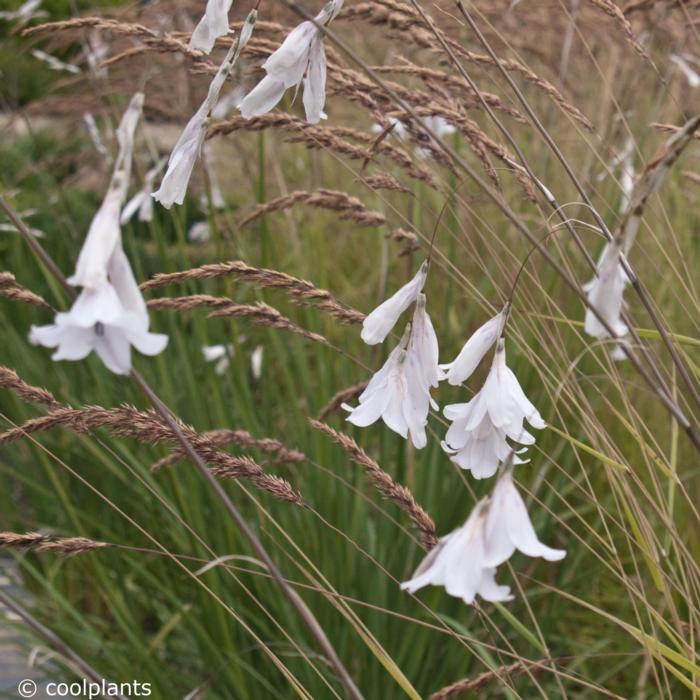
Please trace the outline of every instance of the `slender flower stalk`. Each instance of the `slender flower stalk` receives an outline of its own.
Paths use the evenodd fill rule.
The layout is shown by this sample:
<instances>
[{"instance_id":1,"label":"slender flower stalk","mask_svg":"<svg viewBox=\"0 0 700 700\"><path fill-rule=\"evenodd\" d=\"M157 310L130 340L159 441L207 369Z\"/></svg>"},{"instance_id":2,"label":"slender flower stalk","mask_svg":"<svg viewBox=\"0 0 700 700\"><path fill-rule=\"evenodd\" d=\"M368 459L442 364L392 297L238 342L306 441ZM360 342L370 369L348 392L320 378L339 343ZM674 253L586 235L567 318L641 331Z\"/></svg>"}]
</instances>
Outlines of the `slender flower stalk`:
<instances>
[{"instance_id":1,"label":"slender flower stalk","mask_svg":"<svg viewBox=\"0 0 700 700\"><path fill-rule=\"evenodd\" d=\"M208 0L204 14L197 25L191 36L188 46L189 49L198 49L209 55L214 46L216 39L227 34L229 30L228 14L233 0Z\"/></svg>"},{"instance_id":2,"label":"slender flower stalk","mask_svg":"<svg viewBox=\"0 0 700 700\"><path fill-rule=\"evenodd\" d=\"M239 108L244 118L248 119L265 114L275 107L289 87L299 86L303 81L303 101L307 122L317 123L326 116L323 110L325 102L326 68L326 59L322 34L312 21L304 21L292 30L277 50L269 56L263 65L266 75L246 96L241 103ZM325 26L336 16L342 7L344 0L331 0L315 18L316 23Z\"/></svg>"},{"instance_id":3,"label":"slender flower stalk","mask_svg":"<svg viewBox=\"0 0 700 700\"><path fill-rule=\"evenodd\" d=\"M486 354L502 334L509 309L508 304L501 312L477 329L467 341L458 355L452 363L441 365L441 369L447 372L447 379L450 385L458 385L468 379Z\"/></svg>"},{"instance_id":4,"label":"slender flower stalk","mask_svg":"<svg viewBox=\"0 0 700 700\"><path fill-rule=\"evenodd\" d=\"M428 263L424 262L414 278L402 287L391 297L381 304L364 319L361 335L362 340L369 345L374 345L383 342L398 320L401 314L417 299L425 284L428 270Z\"/></svg>"},{"instance_id":5,"label":"slender flower stalk","mask_svg":"<svg viewBox=\"0 0 700 700\"><path fill-rule=\"evenodd\" d=\"M522 445L532 445L536 440L523 426L525 419L533 428L542 429L546 425L537 410L527 398L513 373L506 365L504 340L498 342L491 369L482 389L467 403L449 405L444 408L444 416L452 421L442 444L443 449L450 455L451 460L464 470L470 470L476 479L488 478L496 472L499 462L505 461L513 451L506 438ZM513 453L513 462L517 464L527 462Z\"/></svg>"},{"instance_id":6,"label":"slender flower stalk","mask_svg":"<svg viewBox=\"0 0 700 700\"><path fill-rule=\"evenodd\" d=\"M200 156L211 114L217 102L221 90L232 69L252 34L258 11L253 10L248 14L237 39L232 45L210 85L206 98L185 127L170 156L167 170L160 187L152 196L168 209L175 203L179 204L183 203L194 166Z\"/></svg>"}]
</instances>

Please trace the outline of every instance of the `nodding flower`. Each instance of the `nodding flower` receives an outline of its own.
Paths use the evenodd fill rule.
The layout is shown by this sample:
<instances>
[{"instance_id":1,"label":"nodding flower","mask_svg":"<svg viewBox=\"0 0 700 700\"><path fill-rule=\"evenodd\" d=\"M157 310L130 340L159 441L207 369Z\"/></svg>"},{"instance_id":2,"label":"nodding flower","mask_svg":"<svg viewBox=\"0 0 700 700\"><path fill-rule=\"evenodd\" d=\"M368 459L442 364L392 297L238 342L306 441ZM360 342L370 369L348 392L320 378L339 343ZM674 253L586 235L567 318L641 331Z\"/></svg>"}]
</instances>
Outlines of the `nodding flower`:
<instances>
[{"instance_id":1,"label":"nodding flower","mask_svg":"<svg viewBox=\"0 0 700 700\"><path fill-rule=\"evenodd\" d=\"M621 316L624 305L623 294L629 280L621 262L622 250L620 244L615 241L610 241L605 246L602 252L596 268L596 277L584 286L588 300L612 330L618 340L624 339L628 332L628 328ZM585 316L584 329L586 333L595 338L607 338L612 336L591 309L587 307ZM618 352L616 359L620 359Z\"/></svg>"},{"instance_id":2,"label":"nodding flower","mask_svg":"<svg viewBox=\"0 0 700 700\"><path fill-rule=\"evenodd\" d=\"M411 579L401 584L401 589L413 593L428 585L443 586L448 594L461 599L468 604L472 604L478 594L484 600L492 602L506 602L513 599L509 587L496 584L495 580L496 568L486 564L484 529L489 506L488 497L478 503L464 524L440 539L437 545L430 551L416 570Z\"/></svg>"},{"instance_id":3,"label":"nodding flower","mask_svg":"<svg viewBox=\"0 0 700 700\"><path fill-rule=\"evenodd\" d=\"M427 585L444 586L448 594L460 598L468 604L473 603L477 595L489 602L505 602L513 599L508 586L498 585L495 581L496 568L510 558L516 550L530 557L541 557L548 561L559 561L566 555L566 551L548 547L538 540L524 502L513 483L511 462L504 470L491 495L481 500L475 507L465 523L446 536L442 537L421 563L410 580L401 584L401 588L412 593Z\"/></svg>"},{"instance_id":4,"label":"nodding flower","mask_svg":"<svg viewBox=\"0 0 700 700\"><path fill-rule=\"evenodd\" d=\"M287 90L292 87L298 87L303 81L303 101L307 122L317 123L326 116L324 112L326 76L326 59L322 34L314 22L306 21L294 28L279 47L268 58L262 66L266 73L265 77L248 93L241 103L239 108L243 116L247 119L265 114L275 107ZM331 0L314 19L317 24L325 26L336 16L342 7L343 0Z\"/></svg>"},{"instance_id":5,"label":"nodding flower","mask_svg":"<svg viewBox=\"0 0 700 700\"><path fill-rule=\"evenodd\" d=\"M227 34L229 30L228 14L230 10L233 0L208 0L204 14L197 25L191 36L188 46L189 49L197 49L207 54L213 49L216 39Z\"/></svg>"},{"instance_id":6,"label":"nodding flower","mask_svg":"<svg viewBox=\"0 0 700 700\"><path fill-rule=\"evenodd\" d=\"M206 98L185 127L171 153L166 173L158 190L151 195L164 206L169 209L174 203L183 204L193 169L200 155L209 123L211 114L217 103L220 92L234 65L251 36L257 16L257 10L251 10L242 26L238 39L234 41L211 83Z\"/></svg>"},{"instance_id":7,"label":"nodding flower","mask_svg":"<svg viewBox=\"0 0 700 700\"><path fill-rule=\"evenodd\" d=\"M368 385L359 397L359 405L354 408L344 403L342 407L351 413L346 419L358 427L369 426L381 418L388 427L405 438L409 437L416 448L423 448L427 443L425 428L431 402L429 387L425 381L424 367L421 361L422 355L415 350L420 344L411 346L410 340L412 333L409 323L402 339L390 354L382 368L374 374Z\"/></svg>"},{"instance_id":8,"label":"nodding flower","mask_svg":"<svg viewBox=\"0 0 700 700\"><path fill-rule=\"evenodd\" d=\"M167 336L148 332L149 322L147 308L122 247L120 224L120 210L125 198L129 183L135 130L143 105L143 95L139 93L132 99L117 132L120 149L106 196L92 222L77 261L75 273L68 279L69 283L83 288L70 310L62 313L57 313L53 324L31 328L30 341L47 347L57 347L53 360L80 360L94 350L109 369L118 374L127 374L131 369L130 349L132 345L144 354L154 355L162 351L167 343Z\"/></svg>"},{"instance_id":9,"label":"nodding flower","mask_svg":"<svg viewBox=\"0 0 700 700\"><path fill-rule=\"evenodd\" d=\"M507 438L523 445L533 444L535 439L523 426L525 419L533 428L542 429L546 425L539 413L525 395L514 374L506 365L504 340L499 339L491 369L481 390L467 403L449 405L444 408L444 416L452 421L442 445L452 461L465 470L470 470L476 479L488 478L496 472L499 462L507 460L512 451ZM515 454L513 459L516 464L525 462Z\"/></svg>"},{"instance_id":10,"label":"nodding flower","mask_svg":"<svg viewBox=\"0 0 700 700\"><path fill-rule=\"evenodd\" d=\"M369 345L374 345L383 342L386 337L396 324L401 314L412 304L416 301L425 284L428 270L428 263L424 262L421 266L414 278L402 287L393 295L378 306L364 319L361 335L362 340Z\"/></svg>"},{"instance_id":11,"label":"nodding flower","mask_svg":"<svg viewBox=\"0 0 700 700\"><path fill-rule=\"evenodd\" d=\"M509 310L509 304L503 310L480 327L471 335L456 358L451 363L440 365L441 369L447 372L446 376L449 384L458 385L468 379L486 354L495 343L501 337Z\"/></svg>"}]
</instances>

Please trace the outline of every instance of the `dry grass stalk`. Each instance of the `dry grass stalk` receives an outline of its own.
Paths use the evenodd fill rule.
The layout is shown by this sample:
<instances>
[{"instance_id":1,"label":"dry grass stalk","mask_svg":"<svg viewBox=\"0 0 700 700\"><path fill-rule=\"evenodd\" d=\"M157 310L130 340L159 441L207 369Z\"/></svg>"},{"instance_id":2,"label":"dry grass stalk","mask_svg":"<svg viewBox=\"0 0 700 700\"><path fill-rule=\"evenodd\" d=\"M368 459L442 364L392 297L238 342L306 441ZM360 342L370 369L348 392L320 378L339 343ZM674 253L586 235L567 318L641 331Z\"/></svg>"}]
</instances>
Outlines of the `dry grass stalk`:
<instances>
[{"instance_id":1,"label":"dry grass stalk","mask_svg":"<svg viewBox=\"0 0 700 700\"><path fill-rule=\"evenodd\" d=\"M323 421L330 415L338 411L343 403L347 403L354 400L367 386L369 380L366 380L337 392L324 407L318 415L318 420Z\"/></svg>"},{"instance_id":2,"label":"dry grass stalk","mask_svg":"<svg viewBox=\"0 0 700 700\"><path fill-rule=\"evenodd\" d=\"M65 407L55 408L47 415L27 421L23 425L0 433L0 444L17 441L28 435L46 431L58 427L63 427L78 433L84 433L96 428L104 427L117 437L133 438L145 443L179 445L179 441L174 432L154 410L140 411L130 405L124 405L110 410L99 406L86 406L76 409ZM287 481L274 475L266 474L260 465L248 457L237 457L221 451L215 443L198 433L190 426L178 420L178 427L204 461L208 463L213 474L226 478L247 478L259 488L282 500L303 506L303 498Z\"/></svg>"},{"instance_id":3,"label":"dry grass stalk","mask_svg":"<svg viewBox=\"0 0 700 700\"><path fill-rule=\"evenodd\" d=\"M360 3L344 9L338 18L353 21L360 19L375 25L387 27L389 34L405 42L443 54L443 49L439 42L418 12L407 3L398 2L398 0L375 0L372 2ZM515 73L532 83L545 93L569 115L589 130L593 131L593 126L583 113L564 98L554 85L539 76L526 66L512 59L499 59L500 63L505 70ZM443 38L459 56L472 63L482 66L492 66L496 65L488 55L476 53L465 49L457 42L443 34Z\"/></svg>"},{"instance_id":4,"label":"dry grass stalk","mask_svg":"<svg viewBox=\"0 0 700 700\"><path fill-rule=\"evenodd\" d=\"M307 458L302 452L289 448L279 441L271 438L257 439L245 430L220 429L204 432L202 436L214 445L221 446L233 443L246 449L258 449L265 453L273 456L272 462L283 464L304 462ZM158 471L163 468L172 465L185 458L184 450L177 448L168 455L151 466L151 471Z\"/></svg>"},{"instance_id":5,"label":"dry grass stalk","mask_svg":"<svg viewBox=\"0 0 700 700\"><path fill-rule=\"evenodd\" d=\"M345 192L322 188L311 192L305 191L296 191L269 201L259 205L238 224L242 228L249 225L266 214L287 209L300 202L316 208L322 208L337 212L340 220L351 220L362 226L380 226L386 223L386 219L383 214L368 210L358 198L350 195Z\"/></svg>"},{"instance_id":6,"label":"dry grass stalk","mask_svg":"<svg viewBox=\"0 0 700 700\"><path fill-rule=\"evenodd\" d=\"M700 184L700 173L698 173L691 171L682 171L682 175L687 178L693 182L697 184Z\"/></svg>"},{"instance_id":7,"label":"dry grass stalk","mask_svg":"<svg viewBox=\"0 0 700 700\"><path fill-rule=\"evenodd\" d=\"M0 387L11 389L25 402L52 407L57 407L61 405L50 392L42 388L32 386L25 382L12 370L4 366L0 366Z\"/></svg>"},{"instance_id":8,"label":"dry grass stalk","mask_svg":"<svg viewBox=\"0 0 700 700\"><path fill-rule=\"evenodd\" d=\"M331 127L308 124L305 120L280 112L274 112L247 120L242 117L236 117L212 124L207 135L207 139L241 130L259 131L271 128L279 129L287 134L286 142L295 143L302 143L310 149L323 149L346 156L352 160L374 160L375 153L366 148L375 141L375 136L361 130L342 127ZM435 188L434 176L426 169L414 164L410 156L404 150L384 142L376 148L376 155L384 156L406 172L411 177ZM358 141L365 146L354 143L350 140Z\"/></svg>"},{"instance_id":9,"label":"dry grass stalk","mask_svg":"<svg viewBox=\"0 0 700 700\"><path fill-rule=\"evenodd\" d=\"M309 419L312 426L329 437L347 452L351 459L363 469L371 481L383 497L393 502L406 514L420 534L422 545L428 551L437 544L438 540L433 520L415 500L410 490L404 486L398 484L348 436L333 429L323 422L313 419Z\"/></svg>"},{"instance_id":10,"label":"dry grass stalk","mask_svg":"<svg viewBox=\"0 0 700 700\"><path fill-rule=\"evenodd\" d=\"M229 262L209 264L176 273L158 274L141 285L144 290L170 284L195 280L212 279L231 275L238 280L258 287L284 290L296 304L311 306L327 313L345 323L361 323L365 317L361 312L344 307L329 291L316 287L311 283L279 271L263 268L255 268L242 261L229 261Z\"/></svg>"},{"instance_id":11,"label":"dry grass stalk","mask_svg":"<svg viewBox=\"0 0 700 700\"><path fill-rule=\"evenodd\" d=\"M38 306L48 306L44 299L40 296L18 284L13 274L9 272L0 272L0 295L10 299Z\"/></svg>"},{"instance_id":12,"label":"dry grass stalk","mask_svg":"<svg viewBox=\"0 0 700 700\"><path fill-rule=\"evenodd\" d=\"M394 176L387 173L379 173L363 177L364 184L374 190L384 190L397 191L406 194L412 194L411 190L403 186Z\"/></svg>"},{"instance_id":13,"label":"dry grass stalk","mask_svg":"<svg viewBox=\"0 0 700 700\"><path fill-rule=\"evenodd\" d=\"M28 550L39 552L51 552L66 556L72 556L99 549L110 547L108 543L88 539L81 537L58 537L35 532L21 534L9 532L0 532L0 548L6 548Z\"/></svg>"},{"instance_id":14,"label":"dry grass stalk","mask_svg":"<svg viewBox=\"0 0 700 700\"><path fill-rule=\"evenodd\" d=\"M406 75L419 78L430 91L434 92L437 84L444 86L448 91L459 90L467 93L471 99L469 103L460 98L460 103L465 107L481 109L482 105L476 93L466 81L459 76L433 69L417 65L403 57L399 57L399 65L377 66L372 66L372 70L377 73ZM480 95L492 109L504 112L520 123L526 123L525 117L516 109L504 104L500 97L492 93L480 91Z\"/></svg>"},{"instance_id":15,"label":"dry grass stalk","mask_svg":"<svg viewBox=\"0 0 700 700\"><path fill-rule=\"evenodd\" d=\"M208 314L208 318L231 317L244 317L259 325L288 331L313 341L328 344L327 340L321 335L302 328L283 315L276 309L263 302L257 302L252 305L238 304L227 298L200 294L181 297L166 297L149 300L146 305L152 310L163 310L186 311L203 307L212 307L216 309Z\"/></svg>"},{"instance_id":16,"label":"dry grass stalk","mask_svg":"<svg viewBox=\"0 0 700 700\"><path fill-rule=\"evenodd\" d=\"M399 255L401 257L408 255L420 249L417 236L414 232L408 231L402 228L397 228L385 236L389 240L396 242L401 246L401 251Z\"/></svg>"},{"instance_id":17,"label":"dry grass stalk","mask_svg":"<svg viewBox=\"0 0 700 700\"><path fill-rule=\"evenodd\" d=\"M620 29L624 35L626 40L634 49L639 55L647 60L650 60L648 54L638 41L635 36L630 23L622 9L611 0L591 0L592 4L597 7L614 20L615 23Z\"/></svg>"},{"instance_id":18,"label":"dry grass stalk","mask_svg":"<svg viewBox=\"0 0 700 700\"><path fill-rule=\"evenodd\" d=\"M553 660L545 659L529 663L518 661L491 671L486 671L473 678L462 680L445 687L431 695L429 700L448 700L462 696L469 692L482 690L486 686L502 677L514 678L541 670L547 665L551 664Z\"/></svg>"}]
</instances>

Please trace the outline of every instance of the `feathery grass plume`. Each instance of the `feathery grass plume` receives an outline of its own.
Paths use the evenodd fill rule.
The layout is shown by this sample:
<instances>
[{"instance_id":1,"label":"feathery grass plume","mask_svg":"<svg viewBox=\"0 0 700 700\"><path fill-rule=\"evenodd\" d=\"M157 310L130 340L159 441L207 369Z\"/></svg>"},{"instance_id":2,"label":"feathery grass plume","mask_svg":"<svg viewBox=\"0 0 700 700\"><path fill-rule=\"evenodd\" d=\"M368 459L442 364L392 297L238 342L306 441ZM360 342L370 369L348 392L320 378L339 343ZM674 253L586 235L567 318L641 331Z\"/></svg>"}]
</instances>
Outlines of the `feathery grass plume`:
<instances>
[{"instance_id":1,"label":"feathery grass plume","mask_svg":"<svg viewBox=\"0 0 700 700\"><path fill-rule=\"evenodd\" d=\"M155 310L162 310L185 311L203 307L212 307L216 309L208 314L208 318L233 317L247 318L257 325L275 328L288 331L310 340L324 344L328 344L328 340L321 335L302 328L283 315L276 309L263 302L257 302L252 305L238 304L227 298L201 294L182 297L165 297L151 300L147 303L149 308Z\"/></svg>"},{"instance_id":2,"label":"feathery grass plume","mask_svg":"<svg viewBox=\"0 0 700 700\"><path fill-rule=\"evenodd\" d=\"M110 547L110 544L81 537L61 537L35 532L21 534L10 532L0 532L0 548L19 549L40 552L49 552L66 556L72 556L104 548Z\"/></svg>"},{"instance_id":3,"label":"feathery grass plume","mask_svg":"<svg viewBox=\"0 0 700 700\"><path fill-rule=\"evenodd\" d=\"M386 239L398 243L401 248L400 257L404 257L421 249L421 247L418 241L418 236L413 232L402 228L398 228L384 235Z\"/></svg>"},{"instance_id":4,"label":"feathery grass plume","mask_svg":"<svg viewBox=\"0 0 700 700\"><path fill-rule=\"evenodd\" d=\"M461 105L469 109L481 109L482 105L475 92L468 82L459 76L439 70L417 65L403 56L397 57L399 64L371 66L373 71L380 74L396 74L419 78L435 97L437 83L442 85L451 93L455 89L465 93L470 97L471 101L467 101L460 97L459 100ZM519 123L527 123L525 117L516 109L504 103L498 95L480 90L480 96L492 109L503 112Z\"/></svg>"},{"instance_id":5,"label":"feathery grass plume","mask_svg":"<svg viewBox=\"0 0 700 700\"><path fill-rule=\"evenodd\" d=\"M261 204L239 222L239 228L246 227L261 217L269 213L288 209L297 203L302 202L312 207L328 209L339 213L338 218L342 220L350 220L362 226L380 226L386 223L386 219L384 215L378 212L370 211L359 199L344 192L322 188L312 192L304 191L296 191Z\"/></svg>"},{"instance_id":6,"label":"feathery grass plume","mask_svg":"<svg viewBox=\"0 0 700 700\"><path fill-rule=\"evenodd\" d=\"M340 410L343 404L354 400L364 391L370 380L365 380L335 393L319 413L317 420L321 421L325 420L328 416Z\"/></svg>"},{"instance_id":7,"label":"feathery grass plume","mask_svg":"<svg viewBox=\"0 0 700 700\"><path fill-rule=\"evenodd\" d=\"M75 409L62 406L51 410L47 415L27 421L22 425L0 433L0 444L15 442L27 436L61 427L80 433L84 433L96 428L104 427L116 437L134 438L144 443L179 445L179 439L159 414L152 410L142 412L130 405L123 405L117 408L109 409L98 406L85 406ZM178 427L204 461L208 463L213 474L220 477L234 479L247 478L258 487L279 499L303 506L303 498L287 481L277 476L265 473L261 466L248 456L236 457L221 451L215 443L199 434L192 427L177 419Z\"/></svg>"},{"instance_id":8,"label":"feathery grass plume","mask_svg":"<svg viewBox=\"0 0 700 700\"><path fill-rule=\"evenodd\" d=\"M15 371L0 365L0 387L9 389L13 391L23 400L28 403L43 405L50 407L57 407L61 405L50 392L42 388L33 386L23 381Z\"/></svg>"},{"instance_id":9,"label":"feathery grass plume","mask_svg":"<svg viewBox=\"0 0 700 700\"><path fill-rule=\"evenodd\" d=\"M406 194L412 194L410 189L402 185L394 176L387 173L377 173L377 174L365 176L363 179L364 184L374 190L384 190L397 191Z\"/></svg>"},{"instance_id":10,"label":"feathery grass plume","mask_svg":"<svg viewBox=\"0 0 700 700\"><path fill-rule=\"evenodd\" d=\"M517 661L494 670L485 671L475 677L458 681L443 688L430 695L429 700L450 700L461 697L467 693L475 691L481 691L490 684L503 678L514 679L520 676L543 670L552 663L552 659L542 659L534 662L524 661Z\"/></svg>"},{"instance_id":11,"label":"feathery grass plume","mask_svg":"<svg viewBox=\"0 0 700 700\"><path fill-rule=\"evenodd\" d=\"M335 127L312 125L301 119L285 114L276 112L248 120L238 117L215 123L210 127L207 138L228 134L241 130L259 131L271 128L279 129L287 134L286 141L293 143L302 143L312 149L322 149L341 154L353 160L369 161L374 159L375 154L386 157L402 169L412 178L424 182L434 188L436 187L433 175L425 168L415 164L410 156L403 150L385 142L378 145L374 150L352 142L357 141L366 146L372 146L377 137L361 130L344 127Z\"/></svg>"},{"instance_id":12,"label":"feathery grass plume","mask_svg":"<svg viewBox=\"0 0 700 700\"><path fill-rule=\"evenodd\" d=\"M418 12L407 3L396 0L374 0L371 2L361 3L347 8L340 14L339 19L355 20L361 19L376 25L387 26L389 34L403 41L410 41L420 47L442 54L443 48ZM593 125L579 109L566 100L553 84L542 78L525 65L515 60L502 58L498 61L504 69L519 75L536 86L546 94L565 112L589 130L593 131ZM443 34L443 37L450 47L462 58L477 65L486 66L494 66L494 62L488 55L475 53L466 49L458 42Z\"/></svg>"},{"instance_id":13,"label":"feathery grass plume","mask_svg":"<svg viewBox=\"0 0 700 700\"><path fill-rule=\"evenodd\" d=\"M312 427L328 436L345 451L358 466L362 467L369 479L383 497L395 503L407 516L420 534L422 545L425 550L429 550L437 544L435 525L432 519L416 501L410 490L406 487L399 484L362 450L352 438L332 428L319 420L308 418Z\"/></svg>"},{"instance_id":14,"label":"feathery grass plume","mask_svg":"<svg viewBox=\"0 0 700 700\"><path fill-rule=\"evenodd\" d=\"M221 429L203 432L202 437L217 446L223 446L231 443L246 449L258 449L273 457L272 462L283 464L304 462L308 458L303 453L295 449L291 449L279 441L271 438L256 438L247 431L241 430ZM168 455L155 463L150 467L151 471L158 471L163 468L174 464L186 457L183 449L177 448Z\"/></svg>"},{"instance_id":15,"label":"feathery grass plume","mask_svg":"<svg viewBox=\"0 0 700 700\"><path fill-rule=\"evenodd\" d=\"M361 312L344 306L327 290L315 286L309 282L276 270L252 267L241 260L209 264L188 270L172 273L158 273L140 286L144 290L150 289L170 284L195 280L213 279L229 275L242 282L264 288L280 289L286 292L294 303L305 306L311 306L327 313L338 320L349 324L361 323L365 317ZM159 300L152 300L155 307Z\"/></svg>"},{"instance_id":16,"label":"feathery grass plume","mask_svg":"<svg viewBox=\"0 0 700 700\"><path fill-rule=\"evenodd\" d=\"M613 0L590 0L593 4L614 20L615 24L620 28L626 40L642 58L650 62L650 57L644 48L639 42L634 34L631 25L624 12Z\"/></svg>"},{"instance_id":17,"label":"feathery grass plume","mask_svg":"<svg viewBox=\"0 0 700 700\"><path fill-rule=\"evenodd\" d=\"M39 295L23 287L16 282L16 278L11 272L0 272L0 295L12 300L26 303L37 306L49 306L45 300Z\"/></svg>"},{"instance_id":18,"label":"feathery grass plume","mask_svg":"<svg viewBox=\"0 0 700 700\"><path fill-rule=\"evenodd\" d=\"M249 14L235 42L233 42L210 85L206 98L187 124L171 153L166 173L158 190L151 195L159 202L168 209L175 203L182 205L194 166L199 157L205 138L212 111L215 107L221 90L231 71L252 34L257 16L257 10L253 9Z\"/></svg>"}]
</instances>

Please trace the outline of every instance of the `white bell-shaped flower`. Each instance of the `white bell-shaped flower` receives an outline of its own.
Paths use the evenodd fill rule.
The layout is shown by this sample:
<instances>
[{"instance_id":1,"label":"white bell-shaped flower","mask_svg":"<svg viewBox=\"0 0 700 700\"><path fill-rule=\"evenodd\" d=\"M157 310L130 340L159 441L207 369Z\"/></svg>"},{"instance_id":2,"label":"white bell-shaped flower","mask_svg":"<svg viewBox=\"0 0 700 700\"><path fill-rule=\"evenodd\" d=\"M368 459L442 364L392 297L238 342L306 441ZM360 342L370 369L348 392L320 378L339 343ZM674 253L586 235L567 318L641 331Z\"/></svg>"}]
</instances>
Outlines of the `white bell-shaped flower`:
<instances>
[{"instance_id":1,"label":"white bell-shaped flower","mask_svg":"<svg viewBox=\"0 0 700 700\"><path fill-rule=\"evenodd\" d=\"M52 359L79 360L95 350L107 367L116 373L125 374L131 370L130 349L132 345L144 354L154 355L162 351L167 343L167 336L148 333L149 319L146 306L121 244L120 211L128 188L135 127L143 104L143 94L134 97L117 131L120 149L108 191L102 204L92 222L78 260L75 273L68 281L84 288L69 311L56 314L54 324L31 328L30 342L58 348Z\"/></svg>"},{"instance_id":2,"label":"white bell-shaped flower","mask_svg":"<svg viewBox=\"0 0 700 700\"><path fill-rule=\"evenodd\" d=\"M588 300L610 327L618 338L622 338L628 333L628 328L621 317L624 302L623 295L628 278L621 263L622 247L616 242L612 241L607 243L603 250L597 266L596 277L584 286ZM597 338L611 337L608 331L591 310L587 308L585 318L584 329L586 333Z\"/></svg>"},{"instance_id":3,"label":"white bell-shaped flower","mask_svg":"<svg viewBox=\"0 0 700 700\"><path fill-rule=\"evenodd\" d=\"M452 363L441 365L441 369L447 372L447 379L450 385L458 385L468 379L486 354L496 342L502 333L508 312L508 305L501 312L477 329L467 341L458 355Z\"/></svg>"},{"instance_id":4,"label":"white bell-shaped flower","mask_svg":"<svg viewBox=\"0 0 700 700\"><path fill-rule=\"evenodd\" d=\"M159 189L151 195L164 206L169 209L174 203L183 204L193 169L199 157L204 141L211 114L217 103L220 92L232 68L250 37L257 17L257 10L252 10L247 17L236 41L234 41L210 85L206 98L185 127L171 153L168 163L168 167Z\"/></svg>"},{"instance_id":5,"label":"white bell-shaped flower","mask_svg":"<svg viewBox=\"0 0 700 700\"><path fill-rule=\"evenodd\" d=\"M81 360L94 350L109 369L118 374L128 374L131 369L130 349L132 345L144 355L157 355L167 346L167 335L148 333L149 320L145 305L124 252L119 247L110 262L110 280L95 287L85 287L69 311L64 313L57 313L53 324L40 327L32 327L29 338L31 343L57 348L51 359L58 360Z\"/></svg>"},{"instance_id":6,"label":"white bell-shaped flower","mask_svg":"<svg viewBox=\"0 0 700 700\"><path fill-rule=\"evenodd\" d=\"M412 329L409 323L400 344L392 351L384 365L372 378L368 385L359 397L359 405L353 408L344 403L342 407L349 411L348 421L359 427L369 426L381 418L389 428L405 438L409 437L416 448L421 449L427 444L425 428L431 401L429 387L424 384L422 368L418 354L409 348L409 339Z\"/></svg>"},{"instance_id":7,"label":"white bell-shaped flower","mask_svg":"<svg viewBox=\"0 0 700 700\"><path fill-rule=\"evenodd\" d=\"M504 342L502 338L498 343L490 372L481 390L467 403L445 406L444 414L452 423L442 444L443 448L450 456L451 460L463 469L470 470L475 478L488 478L496 472L499 462L504 461L512 450L506 438L522 445L534 444L535 439L523 426L525 419L533 428L542 429L546 425L537 410L527 398L512 371L506 366ZM519 457L514 456L514 463L523 463Z\"/></svg>"},{"instance_id":8,"label":"white bell-shaped flower","mask_svg":"<svg viewBox=\"0 0 700 700\"><path fill-rule=\"evenodd\" d=\"M549 561L558 561L565 557L567 551L548 547L539 541L528 514L526 506L512 479L512 467L508 466L498 480L491 497L484 528L485 556L485 565L495 567L508 560L516 550L530 557L541 557Z\"/></svg>"},{"instance_id":9,"label":"white bell-shaped flower","mask_svg":"<svg viewBox=\"0 0 700 700\"><path fill-rule=\"evenodd\" d=\"M202 352L205 362L216 362L214 369L217 375L223 375L230 365L231 358L235 353L235 347L231 344L217 344L219 345L202 346Z\"/></svg>"},{"instance_id":10,"label":"white bell-shaped flower","mask_svg":"<svg viewBox=\"0 0 700 700\"><path fill-rule=\"evenodd\" d=\"M407 354L416 358L415 366L418 373L417 379L426 389L435 388L444 377L443 373L438 364L439 349L437 336L429 316L426 310L426 296L419 292L412 322L412 328L407 349Z\"/></svg>"},{"instance_id":11,"label":"white bell-shaped flower","mask_svg":"<svg viewBox=\"0 0 700 700\"><path fill-rule=\"evenodd\" d=\"M248 119L267 113L279 102L286 90L303 82L303 100L307 121L317 123L326 116L323 111L325 101L326 59L322 36L314 23L306 20L293 29L276 51L271 54L263 64L266 75L246 96L241 103L239 108L243 116ZM331 0L315 18L317 23L324 25L331 21L341 9L344 0Z\"/></svg>"},{"instance_id":12,"label":"white bell-shaped flower","mask_svg":"<svg viewBox=\"0 0 700 700\"><path fill-rule=\"evenodd\" d=\"M411 281L399 289L396 293L373 310L364 320L361 335L362 340L369 345L373 345L383 342L398 320L401 314L417 299L425 284L429 264L425 262Z\"/></svg>"},{"instance_id":13,"label":"white bell-shaped flower","mask_svg":"<svg viewBox=\"0 0 700 700\"><path fill-rule=\"evenodd\" d=\"M209 55L214 46L216 39L227 34L229 30L229 25L228 14L232 4L232 0L208 0L204 14L192 34L188 46L189 49L198 49Z\"/></svg>"},{"instance_id":14,"label":"white bell-shaped flower","mask_svg":"<svg viewBox=\"0 0 700 700\"><path fill-rule=\"evenodd\" d=\"M472 604L478 594L484 600L494 602L505 602L513 599L508 586L498 585L495 580L496 568L487 564L485 547L484 528L489 505L487 499L483 499L476 506L464 524L439 540L438 544L430 551L415 572L411 579L401 584L401 588L412 593L428 585L443 586L448 594L461 599L468 604Z\"/></svg>"}]
</instances>

